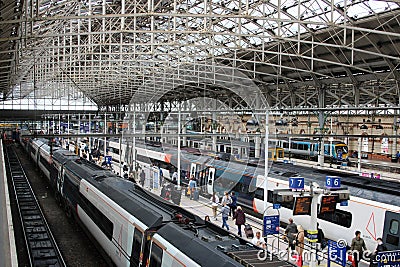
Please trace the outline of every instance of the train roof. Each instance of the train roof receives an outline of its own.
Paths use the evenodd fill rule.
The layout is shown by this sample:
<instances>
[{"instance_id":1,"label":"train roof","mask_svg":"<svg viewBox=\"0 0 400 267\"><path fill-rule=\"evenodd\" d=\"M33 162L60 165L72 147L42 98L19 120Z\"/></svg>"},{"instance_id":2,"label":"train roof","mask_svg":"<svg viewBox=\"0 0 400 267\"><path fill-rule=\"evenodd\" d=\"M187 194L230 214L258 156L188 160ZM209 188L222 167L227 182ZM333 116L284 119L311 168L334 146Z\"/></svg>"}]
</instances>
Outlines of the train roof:
<instances>
[{"instance_id":1,"label":"train roof","mask_svg":"<svg viewBox=\"0 0 400 267\"><path fill-rule=\"evenodd\" d=\"M123 179L111 172L103 169L95 164L83 159L79 159L65 163L68 168L80 177L83 177L102 192L127 211L149 227L156 227L163 222L171 221L175 219L174 214L179 213L183 214L193 222L197 223L202 220L197 216L171 203L165 201L159 197L151 195L135 184L130 181Z\"/></svg>"},{"instance_id":2,"label":"train roof","mask_svg":"<svg viewBox=\"0 0 400 267\"><path fill-rule=\"evenodd\" d=\"M232 235L211 223L205 221L205 225L187 230L190 227L183 228L176 224L170 223L161 228L158 232L160 236L169 242L186 255L190 255L191 259L205 267L210 266L210 267L219 266L227 267L234 266L254 266L250 263L260 267L287 266L293 267L291 263L281 260L274 256L271 257L272 261L262 261L258 259L257 255L260 249L254 246L245 240Z\"/></svg>"},{"instance_id":3,"label":"train roof","mask_svg":"<svg viewBox=\"0 0 400 267\"><path fill-rule=\"evenodd\" d=\"M53 152L53 159L62 164L70 160L75 160L79 159L79 156L78 156L74 153L70 151L62 149L56 150L58 151Z\"/></svg>"}]
</instances>

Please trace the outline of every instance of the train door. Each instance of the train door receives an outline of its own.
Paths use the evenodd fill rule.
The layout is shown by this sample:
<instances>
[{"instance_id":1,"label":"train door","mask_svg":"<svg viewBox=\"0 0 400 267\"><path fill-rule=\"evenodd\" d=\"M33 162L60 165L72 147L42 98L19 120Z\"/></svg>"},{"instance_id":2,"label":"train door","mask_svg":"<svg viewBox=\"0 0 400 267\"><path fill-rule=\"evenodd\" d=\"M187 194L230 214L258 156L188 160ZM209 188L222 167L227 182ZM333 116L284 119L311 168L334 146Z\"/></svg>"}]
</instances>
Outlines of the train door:
<instances>
[{"instance_id":1,"label":"train door","mask_svg":"<svg viewBox=\"0 0 400 267\"><path fill-rule=\"evenodd\" d=\"M385 218L385 220L383 232L383 241L386 246L388 250L398 250L400 247L400 214L398 213L393 212L389 211L386 211Z\"/></svg>"},{"instance_id":2,"label":"train door","mask_svg":"<svg viewBox=\"0 0 400 267\"><path fill-rule=\"evenodd\" d=\"M199 185L202 189L202 192L204 192L205 188L204 188L207 184L207 177L208 173L207 172L207 168L204 168L201 172L200 170L199 177L200 175L199 179L199 183L198 187Z\"/></svg>"},{"instance_id":3,"label":"train door","mask_svg":"<svg viewBox=\"0 0 400 267\"><path fill-rule=\"evenodd\" d=\"M133 267L137 267L142 263L143 257L143 251L142 253L143 248L142 244L143 240L143 232L142 232L137 228L135 227L134 233L133 236L132 249L130 262L130 266Z\"/></svg>"},{"instance_id":4,"label":"train door","mask_svg":"<svg viewBox=\"0 0 400 267\"><path fill-rule=\"evenodd\" d=\"M214 190L214 186L215 172L215 168L209 168L208 173L207 191L208 194L213 194Z\"/></svg>"}]
</instances>

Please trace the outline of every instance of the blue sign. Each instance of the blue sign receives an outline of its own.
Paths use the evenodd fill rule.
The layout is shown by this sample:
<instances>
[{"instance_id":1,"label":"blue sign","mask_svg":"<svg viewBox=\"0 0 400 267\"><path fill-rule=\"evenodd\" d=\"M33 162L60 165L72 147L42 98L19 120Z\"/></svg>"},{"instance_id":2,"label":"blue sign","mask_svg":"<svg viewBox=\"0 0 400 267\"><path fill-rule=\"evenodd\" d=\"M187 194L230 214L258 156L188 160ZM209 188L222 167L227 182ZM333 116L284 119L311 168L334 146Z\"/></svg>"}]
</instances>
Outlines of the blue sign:
<instances>
[{"instance_id":1,"label":"blue sign","mask_svg":"<svg viewBox=\"0 0 400 267\"><path fill-rule=\"evenodd\" d=\"M378 264L378 267L399 267L400 265L400 250L395 250L397 251L390 251L378 252L377 256L376 256L375 260Z\"/></svg>"},{"instance_id":2,"label":"blue sign","mask_svg":"<svg viewBox=\"0 0 400 267\"><path fill-rule=\"evenodd\" d=\"M328 240L328 267L330 267L330 263L331 261L336 263L342 266L346 266L347 258L347 253L346 255L347 249L347 243L343 240L339 240L339 242L331 241L333 240Z\"/></svg>"},{"instance_id":3,"label":"blue sign","mask_svg":"<svg viewBox=\"0 0 400 267\"><path fill-rule=\"evenodd\" d=\"M337 176L326 176L326 181L325 186L328 188L340 188L341 186L341 178Z\"/></svg>"},{"instance_id":4,"label":"blue sign","mask_svg":"<svg viewBox=\"0 0 400 267\"><path fill-rule=\"evenodd\" d=\"M304 189L304 178L300 177L292 177L290 178L289 179L289 188L292 189Z\"/></svg>"},{"instance_id":5,"label":"blue sign","mask_svg":"<svg viewBox=\"0 0 400 267\"><path fill-rule=\"evenodd\" d=\"M340 202L340 206L348 206L348 201L347 200L345 201Z\"/></svg>"},{"instance_id":6,"label":"blue sign","mask_svg":"<svg viewBox=\"0 0 400 267\"><path fill-rule=\"evenodd\" d=\"M279 225L280 227L279 215L274 215L270 216L264 216L263 225L263 236L265 236L275 234L279 234Z\"/></svg>"},{"instance_id":7,"label":"blue sign","mask_svg":"<svg viewBox=\"0 0 400 267\"><path fill-rule=\"evenodd\" d=\"M107 164L111 164L112 162L112 156L105 156L105 160Z\"/></svg>"},{"instance_id":8,"label":"blue sign","mask_svg":"<svg viewBox=\"0 0 400 267\"><path fill-rule=\"evenodd\" d=\"M281 204L275 203L273 205L273 209L280 209L281 208Z\"/></svg>"}]
</instances>

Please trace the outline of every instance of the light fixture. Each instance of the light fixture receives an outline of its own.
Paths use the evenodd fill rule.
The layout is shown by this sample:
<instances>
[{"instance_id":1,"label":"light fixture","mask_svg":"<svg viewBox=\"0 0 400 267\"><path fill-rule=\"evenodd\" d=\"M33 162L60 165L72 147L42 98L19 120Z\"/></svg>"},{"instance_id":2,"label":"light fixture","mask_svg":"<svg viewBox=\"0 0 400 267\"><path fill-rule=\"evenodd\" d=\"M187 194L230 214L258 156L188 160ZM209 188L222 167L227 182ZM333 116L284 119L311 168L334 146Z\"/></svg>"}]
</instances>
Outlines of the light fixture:
<instances>
[{"instance_id":1,"label":"light fixture","mask_svg":"<svg viewBox=\"0 0 400 267\"><path fill-rule=\"evenodd\" d=\"M376 127L377 130L383 130L384 128L381 124L381 119L378 120L379 123Z\"/></svg>"},{"instance_id":2,"label":"light fixture","mask_svg":"<svg viewBox=\"0 0 400 267\"><path fill-rule=\"evenodd\" d=\"M246 122L246 126L257 126L259 125L258 121L254 118L253 117L251 118Z\"/></svg>"},{"instance_id":3,"label":"light fixture","mask_svg":"<svg viewBox=\"0 0 400 267\"><path fill-rule=\"evenodd\" d=\"M365 123L365 119L363 119L363 123L360 127L361 130L367 130L368 128L368 127Z\"/></svg>"},{"instance_id":4,"label":"light fixture","mask_svg":"<svg viewBox=\"0 0 400 267\"><path fill-rule=\"evenodd\" d=\"M292 117L291 124L292 126L297 127L298 125L298 120L295 116L293 119Z\"/></svg>"},{"instance_id":5,"label":"light fixture","mask_svg":"<svg viewBox=\"0 0 400 267\"><path fill-rule=\"evenodd\" d=\"M287 126L287 121L284 119L279 119L275 121L275 126Z\"/></svg>"}]
</instances>

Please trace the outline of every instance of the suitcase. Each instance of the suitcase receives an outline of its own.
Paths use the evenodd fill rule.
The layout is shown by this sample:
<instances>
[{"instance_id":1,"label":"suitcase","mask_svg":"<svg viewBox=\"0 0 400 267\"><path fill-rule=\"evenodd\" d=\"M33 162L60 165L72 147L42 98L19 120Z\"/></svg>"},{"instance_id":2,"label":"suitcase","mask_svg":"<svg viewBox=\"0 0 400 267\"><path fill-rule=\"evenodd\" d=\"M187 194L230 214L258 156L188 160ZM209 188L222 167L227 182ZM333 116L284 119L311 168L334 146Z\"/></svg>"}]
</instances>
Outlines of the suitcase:
<instances>
[{"instance_id":1,"label":"suitcase","mask_svg":"<svg viewBox=\"0 0 400 267\"><path fill-rule=\"evenodd\" d=\"M252 228L249 224L246 224L245 227L245 234L247 238L253 238L254 236L254 234Z\"/></svg>"},{"instance_id":2,"label":"suitcase","mask_svg":"<svg viewBox=\"0 0 400 267\"><path fill-rule=\"evenodd\" d=\"M198 201L199 199L199 195L200 191L196 189L193 193L193 200Z\"/></svg>"}]
</instances>

